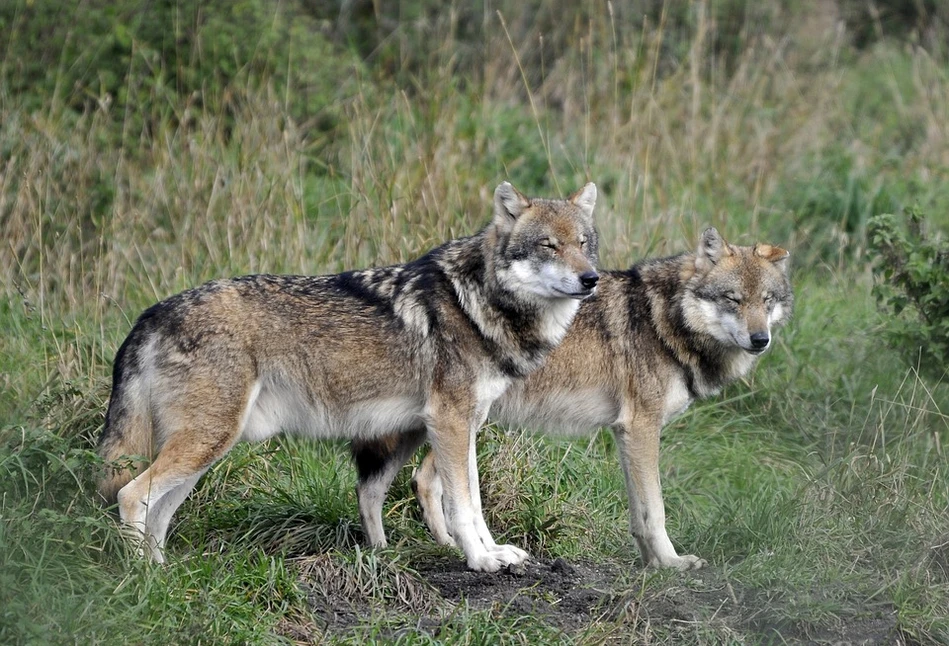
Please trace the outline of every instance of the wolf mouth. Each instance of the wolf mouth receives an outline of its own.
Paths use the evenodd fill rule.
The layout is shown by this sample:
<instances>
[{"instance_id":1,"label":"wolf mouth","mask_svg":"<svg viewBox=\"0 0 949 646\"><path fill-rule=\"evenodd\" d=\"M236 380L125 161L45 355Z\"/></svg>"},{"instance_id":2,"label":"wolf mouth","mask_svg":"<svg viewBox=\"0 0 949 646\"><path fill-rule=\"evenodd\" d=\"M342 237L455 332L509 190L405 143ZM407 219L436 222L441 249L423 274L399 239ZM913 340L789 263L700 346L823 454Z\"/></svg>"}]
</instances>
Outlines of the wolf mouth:
<instances>
[{"instance_id":1,"label":"wolf mouth","mask_svg":"<svg viewBox=\"0 0 949 646\"><path fill-rule=\"evenodd\" d=\"M567 291L554 287L554 291L558 292L558 293L571 298L582 300L594 294L596 288L590 289L586 289L575 292L571 292Z\"/></svg>"}]
</instances>

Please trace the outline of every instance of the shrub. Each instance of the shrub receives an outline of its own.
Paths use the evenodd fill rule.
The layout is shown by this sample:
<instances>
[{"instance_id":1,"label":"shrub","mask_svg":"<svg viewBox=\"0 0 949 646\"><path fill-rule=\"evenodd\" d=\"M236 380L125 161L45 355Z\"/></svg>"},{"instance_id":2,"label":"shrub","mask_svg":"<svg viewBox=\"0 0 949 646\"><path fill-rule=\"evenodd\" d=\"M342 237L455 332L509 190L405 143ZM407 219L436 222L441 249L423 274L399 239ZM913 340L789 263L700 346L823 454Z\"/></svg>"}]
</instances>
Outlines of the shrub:
<instances>
[{"instance_id":1,"label":"shrub","mask_svg":"<svg viewBox=\"0 0 949 646\"><path fill-rule=\"evenodd\" d=\"M904 37L910 33L922 37L923 44L939 44L939 35L949 24L949 6L939 0L890 0L886 2L869 2L865 0L838 0L837 7L840 18L846 26L853 42L859 48L865 48L877 41L880 36Z\"/></svg>"},{"instance_id":2,"label":"shrub","mask_svg":"<svg viewBox=\"0 0 949 646\"><path fill-rule=\"evenodd\" d=\"M291 2L288 7L262 0L165 0L143 3L133 0L91 0L80 5L62 0L14 0L0 5L0 78L7 94L29 111L62 105L77 113L111 105L111 114L120 119L130 113L137 121L131 125L135 129L169 117L184 120L193 106L239 102L247 88L271 82L280 92L286 88L287 111L299 122L310 120L321 130L332 128L338 115L333 105L340 79L352 79L350 56L337 51L321 31L319 22Z\"/></svg>"},{"instance_id":3,"label":"shrub","mask_svg":"<svg viewBox=\"0 0 949 646\"><path fill-rule=\"evenodd\" d=\"M905 231L897 217L891 214L884 214L873 217L868 225L870 250L879 258L875 268L878 280L874 292L878 301L891 311L894 316L887 322L886 331L889 338L913 351L918 357L921 370L939 378L945 377L949 355L949 242L925 230L924 217L917 207L905 209Z\"/></svg>"}]
</instances>

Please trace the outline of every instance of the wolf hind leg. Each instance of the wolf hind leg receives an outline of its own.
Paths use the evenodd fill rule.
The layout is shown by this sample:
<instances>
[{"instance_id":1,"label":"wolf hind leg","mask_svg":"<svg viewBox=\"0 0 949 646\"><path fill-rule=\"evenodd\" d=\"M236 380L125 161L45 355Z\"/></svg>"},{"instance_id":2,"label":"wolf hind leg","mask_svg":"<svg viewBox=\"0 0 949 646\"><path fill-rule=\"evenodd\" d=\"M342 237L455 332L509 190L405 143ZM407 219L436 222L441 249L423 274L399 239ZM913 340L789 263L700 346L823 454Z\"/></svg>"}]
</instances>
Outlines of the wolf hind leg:
<instances>
[{"instance_id":1,"label":"wolf hind leg","mask_svg":"<svg viewBox=\"0 0 949 646\"><path fill-rule=\"evenodd\" d=\"M444 490L442 481L435 467L435 453L433 449L425 457L420 465L413 474L412 486L421 507L424 521L436 542L441 545L457 547L456 542L449 532L445 514L443 496Z\"/></svg>"},{"instance_id":2,"label":"wolf hind leg","mask_svg":"<svg viewBox=\"0 0 949 646\"><path fill-rule=\"evenodd\" d=\"M153 537L158 553L163 554L169 526L174 513L193 490L197 482L208 469L203 469L199 472L186 478L183 482L160 498L156 507L146 516L146 535Z\"/></svg>"},{"instance_id":3,"label":"wolf hind leg","mask_svg":"<svg viewBox=\"0 0 949 646\"><path fill-rule=\"evenodd\" d=\"M136 546L140 556L147 556L157 563L164 563L163 547L168 525L174 512L183 500L190 488L185 486L188 480L196 481L197 477L156 478L150 467L135 478L118 492L119 514L126 534ZM182 488L185 495L177 496L173 495Z\"/></svg>"},{"instance_id":4,"label":"wolf hind leg","mask_svg":"<svg viewBox=\"0 0 949 646\"><path fill-rule=\"evenodd\" d=\"M188 423L196 429L217 429L213 431L196 431L184 429L173 432L163 446L151 466L133 479L118 492L119 514L128 535L138 542L140 554L160 563L164 562L163 550L169 524L175 512L208 468L227 453L237 440L240 432L237 416L206 415L199 419L192 418Z\"/></svg>"},{"instance_id":5,"label":"wolf hind leg","mask_svg":"<svg viewBox=\"0 0 949 646\"><path fill-rule=\"evenodd\" d=\"M382 509L386 494L399 471L424 441L427 433L424 426L409 432L372 441L354 441L351 446L353 457L357 467L358 479L356 490L360 518L363 529L370 546L383 549L387 544L382 518Z\"/></svg>"}]
</instances>

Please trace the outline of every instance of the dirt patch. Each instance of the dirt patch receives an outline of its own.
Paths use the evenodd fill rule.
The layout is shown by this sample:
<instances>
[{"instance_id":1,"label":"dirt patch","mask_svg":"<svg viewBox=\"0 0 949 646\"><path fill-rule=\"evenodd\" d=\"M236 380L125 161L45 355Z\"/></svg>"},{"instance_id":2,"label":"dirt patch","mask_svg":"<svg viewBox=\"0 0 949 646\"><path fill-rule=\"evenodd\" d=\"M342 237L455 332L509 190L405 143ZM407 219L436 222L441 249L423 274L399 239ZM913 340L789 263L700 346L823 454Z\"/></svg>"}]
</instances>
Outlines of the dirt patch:
<instances>
[{"instance_id":1,"label":"dirt patch","mask_svg":"<svg viewBox=\"0 0 949 646\"><path fill-rule=\"evenodd\" d=\"M411 564L413 569L383 566L368 576L357 577L323 557L307 561L301 572L301 581L323 634L346 634L371 617L385 616L396 634L416 630L437 638L448 619L462 606L498 617L531 617L563 632L567 636L589 634L591 629L614 638L701 642L740 641L753 643L850 644L905 644L898 630L894 608L889 603L867 601L846 590L820 590L793 596L742 587L714 568L689 573L645 574L620 564L569 563L563 559L530 562L525 566L490 574L470 572L459 557L439 556ZM301 642L299 632L291 638Z\"/></svg>"},{"instance_id":2,"label":"dirt patch","mask_svg":"<svg viewBox=\"0 0 949 646\"><path fill-rule=\"evenodd\" d=\"M571 564L559 558L551 562L531 562L522 567L512 568L493 574L478 573L468 570L460 560L455 563L433 563L424 565L417 570L445 599L455 603L464 601L475 610L495 609L504 614L541 616L550 624L566 630L588 625L600 615L614 596L608 591L617 574L614 567L607 565Z\"/></svg>"}]
</instances>

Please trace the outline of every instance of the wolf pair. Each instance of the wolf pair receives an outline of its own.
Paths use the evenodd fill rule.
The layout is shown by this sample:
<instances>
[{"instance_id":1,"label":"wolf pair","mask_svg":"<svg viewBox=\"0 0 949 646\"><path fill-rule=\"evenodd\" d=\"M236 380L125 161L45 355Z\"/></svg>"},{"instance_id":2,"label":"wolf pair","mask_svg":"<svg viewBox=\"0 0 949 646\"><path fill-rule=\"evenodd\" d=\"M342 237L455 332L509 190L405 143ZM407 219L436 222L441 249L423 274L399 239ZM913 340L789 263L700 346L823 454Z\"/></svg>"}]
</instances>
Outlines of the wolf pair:
<instances>
[{"instance_id":1,"label":"wolf pair","mask_svg":"<svg viewBox=\"0 0 949 646\"><path fill-rule=\"evenodd\" d=\"M433 448L415 479L428 523L439 542L459 545L472 569L491 572L528 558L523 549L495 543L482 515L474 446L476 434L490 412L498 419L551 429L614 426L627 479L632 527L648 564L690 567L703 564L696 557L678 557L665 532L657 465L659 429L671 415L745 373L770 343L770 330L790 313L791 297L784 250L769 246L733 247L709 229L696 253L637 265L627 272L596 273L597 238L592 219L597 189L590 183L566 200L527 199L506 182L495 190L493 222L475 236L451 241L411 263L321 277L253 276L212 282L164 300L143 313L116 355L112 392L99 451L112 468L99 485L105 500L117 500L122 522L143 552L161 562L170 518L203 473L238 441L259 441L282 431L351 440L359 472L359 505L366 533L372 545L385 545L381 516L383 497L397 470L426 438Z\"/></svg>"}]
</instances>

